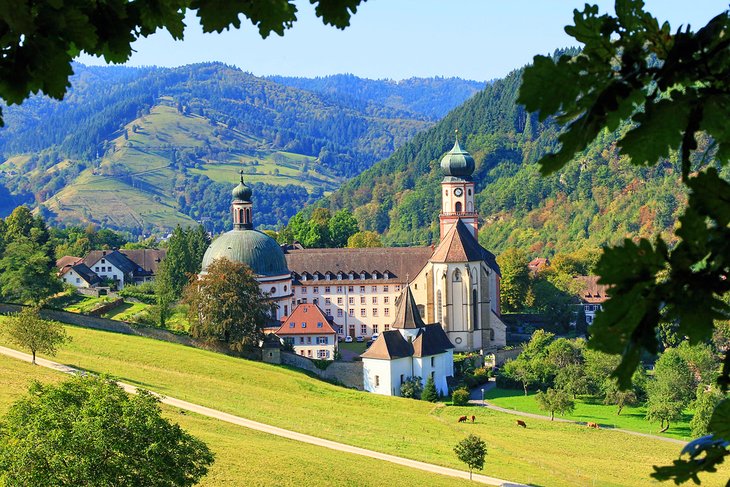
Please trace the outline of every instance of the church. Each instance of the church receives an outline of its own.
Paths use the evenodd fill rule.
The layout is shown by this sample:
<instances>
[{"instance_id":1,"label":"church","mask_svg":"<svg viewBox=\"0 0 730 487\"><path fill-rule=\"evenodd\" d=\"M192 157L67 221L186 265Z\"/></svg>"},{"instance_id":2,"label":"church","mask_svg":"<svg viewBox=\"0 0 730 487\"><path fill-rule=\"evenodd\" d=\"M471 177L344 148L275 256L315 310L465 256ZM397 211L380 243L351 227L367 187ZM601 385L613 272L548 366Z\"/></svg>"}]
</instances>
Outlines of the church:
<instances>
[{"instance_id":1,"label":"church","mask_svg":"<svg viewBox=\"0 0 730 487\"><path fill-rule=\"evenodd\" d=\"M407 288L423 323L439 323L455 351L490 351L506 346L506 328L500 317L499 284L500 272L494 256L478 243L478 215L474 206L475 190L472 175L475 168L474 158L459 146L458 138L453 147L440 161L444 177L441 184L440 241L434 246L400 248L324 249L304 249L284 250L273 238L253 228L252 191L242 180L233 191L232 213L233 229L216 238L205 253L202 266L203 274L214 260L222 257L247 264L257 276L260 287L277 305L276 320L283 320L299 303L317 304L333 322L338 335L367 338L392 330L395 323L397 300Z\"/></svg>"}]
</instances>

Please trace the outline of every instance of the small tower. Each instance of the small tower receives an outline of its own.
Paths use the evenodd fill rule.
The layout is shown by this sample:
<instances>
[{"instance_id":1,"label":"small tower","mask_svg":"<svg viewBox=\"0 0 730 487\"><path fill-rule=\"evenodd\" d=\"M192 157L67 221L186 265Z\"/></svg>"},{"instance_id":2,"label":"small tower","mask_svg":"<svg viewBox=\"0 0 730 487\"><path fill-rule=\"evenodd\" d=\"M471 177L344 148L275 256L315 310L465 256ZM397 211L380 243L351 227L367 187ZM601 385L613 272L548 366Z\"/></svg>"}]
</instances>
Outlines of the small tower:
<instances>
[{"instance_id":1,"label":"small tower","mask_svg":"<svg viewBox=\"0 0 730 487\"><path fill-rule=\"evenodd\" d=\"M468 152L461 149L458 140L458 131L456 131L456 139L453 148L441 159L441 167L445 177L442 182L442 209L440 215L440 238L442 239L456 223L458 220L462 220L476 239L478 228L478 216L474 204L475 191L473 182L471 177L475 168L475 163L473 158Z\"/></svg>"},{"instance_id":2,"label":"small tower","mask_svg":"<svg viewBox=\"0 0 730 487\"><path fill-rule=\"evenodd\" d=\"M252 201L251 203L252 190L243 182L243 169L240 172L240 183L232 191L233 200L232 205L233 226L234 230L253 229L252 218Z\"/></svg>"}]
</instances>

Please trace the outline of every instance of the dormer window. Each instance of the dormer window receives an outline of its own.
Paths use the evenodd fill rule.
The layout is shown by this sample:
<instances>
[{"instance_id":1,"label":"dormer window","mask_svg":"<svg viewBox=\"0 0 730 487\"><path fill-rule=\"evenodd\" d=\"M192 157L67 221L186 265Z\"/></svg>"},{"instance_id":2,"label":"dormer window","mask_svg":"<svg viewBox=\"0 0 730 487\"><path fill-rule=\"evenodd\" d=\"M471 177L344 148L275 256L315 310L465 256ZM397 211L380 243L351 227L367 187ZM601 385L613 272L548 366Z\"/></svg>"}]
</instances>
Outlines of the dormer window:
<instances>
[{"instance_id":1,"label":"dormer window","mask_svg":"<svg viewBox=\"0 0 730 487\"><path fill-rule=\"evenodd\" d=\"M364 280L365 278L365 274L366 273L362 272L361 271L360 278Z\"/></svg>"},{"instance_id":2,"label":"dormer window","mask_svg":"<svg viewBox=\"0 0 730 487\"><path fill-rule=\"evenodd\" d=\"M352 280L354 280L354 273L350 273L349 275L349 279Z\"/></svg>"},{"instance_id":3,"label":"dormer window","mask_svg":"<svg viewBox=\"0 0 730 487\"><path fill-rule=\"evenodd\" d=\"M387 270L384 274L384 279L389 279L390 275L390 274Z\"/></svg>"},{"instance_id":4,"label":"dormer window","mask_svg":"<svg viewBox=\"0 0 730 487\"><path fill-rule=\"evenodd\" d=\"M293 322L290 323L290 328L295 328L295 323Z\"/></svg>"},{"instance_id":5,"label":"dormer window","mask_svg":"<svg viewBox=\"0 0 730 487\"><path fill-rule=\"evenodd\" d=\"M306 328L307 327L307 323L306 322L302 322L301 325L302 328Z\"/></svg>"},{"instance_id":6,"label":"dormer window","mask_svg":"<svg viewBox=\"0 0 730 487\"><path fill-rule=\"evenodd\" d=\"M322 322L318 322L317 325L318 328L323 328L323 324Z\"/></svg>"},{"instance_id":7,"label":"dormer window","mask_svg":"<svg viewBox=\"0 0 730 487\"><path fill-rule=\"evenodd\" d=\"M307 275L305 274L302 275L302 280L305 281L307 280Z\"/></svg>"}]
</instances>

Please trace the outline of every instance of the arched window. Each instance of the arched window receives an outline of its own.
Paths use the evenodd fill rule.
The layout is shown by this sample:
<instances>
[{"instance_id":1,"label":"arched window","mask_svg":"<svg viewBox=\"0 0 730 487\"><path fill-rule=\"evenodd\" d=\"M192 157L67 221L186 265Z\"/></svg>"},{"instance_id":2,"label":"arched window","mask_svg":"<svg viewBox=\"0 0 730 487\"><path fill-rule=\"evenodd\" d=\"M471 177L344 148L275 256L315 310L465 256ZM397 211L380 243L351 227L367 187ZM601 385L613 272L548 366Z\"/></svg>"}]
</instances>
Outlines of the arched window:
<instances>
[{"instance_id":1,"label":"arched window","mask_svg":"<svg viewBox=\"0 0 730 487\"><path fill-rule=\"evenodd\" d=\"M274 287L272 287L270 291L270 295L271 293L272 295L276 293L276 288Z\"/></svg>"},{"instance_id":2,"label":"arched window","mask_svg":"<svg viewBox=\"0 0 730 487\"><path fill-rule=\"evenodd\" d=\"M244 223L244 210L239 208L238 223Z\"/></svg>"},{"instance_id":3,"label":"arched window","mask_svg":"<svg viewBox=\"0 0 730 487\"><path fill-rule=\"evenodd\" d=\"M473 288L472 293L472 299L473 321L473 326L474 330L479 329L478 314L478 307L477 290Z\"/></svg>"},{"instance_id":4,"label":"arched window","mask_svg":"<svg viewBox=\"0 0 730 487\"><path fill-rule=\"evenodd\" d=\"M251 223L251 218L250 209L248 208L246 208L246 219L245 223Z\"/></svg>"},{"instance_id":5,"label":"arched window","mask_svg":"<svg viewBox=\"0 0 730 487\"><path fill-rule=\"evenodd\" d=\"M455 209L455 210L457 213L461 213L462 209L462 203L460 202L456 202Z\"/></svg>"},{"instance_id":6,"label":"arched window","mask_svg":"<svg viewBox=\"0 0 730 487\"><path fill-rule=\"evenodd\" d=\"M461 275L459 270L457 269L456 269L453 274L452 279L453 282L460 282L461 280Z\"/></svg>"},{"instance_id":7,"label":"arched window","mask_svg":"<svg viewBox=\"0 0 730 487\"><path fill-rule=\"evenodd\" d=\"M442 298L442 294L441 290L437 290L437 322L441 323L443 318L443 312L442 305L443 307Z\"/></svg>"}]
</instances>

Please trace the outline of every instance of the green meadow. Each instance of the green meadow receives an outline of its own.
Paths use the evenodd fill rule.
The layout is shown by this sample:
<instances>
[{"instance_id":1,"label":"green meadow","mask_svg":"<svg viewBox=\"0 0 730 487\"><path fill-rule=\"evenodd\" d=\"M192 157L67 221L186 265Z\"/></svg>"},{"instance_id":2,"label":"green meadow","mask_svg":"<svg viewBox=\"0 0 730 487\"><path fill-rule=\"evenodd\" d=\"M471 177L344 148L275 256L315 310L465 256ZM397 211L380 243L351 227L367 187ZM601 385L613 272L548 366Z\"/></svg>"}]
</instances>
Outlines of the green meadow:
<instances>
[{"instance_id":1,"label":"green meadow","mask_svg":"<svg viewBox=\"0 0 730 487\"><path fill-rule=\"evenodd\" d=\"M527 419L527 430L515 426L516 416L473 407L451 407L406 399L373 395L328 384L289 368L238 359L206 351L143 338L72 327L67 327L74 340L58 353L57 361L99 373L106 372L130 383L161 393L269 424L328 439L449 467L464 468L453 455L453 446L469 433L478 434L488 443L488 454L484 474L506 479L545 486L579 485L634 486L655 484L649 477L653 465L668 464L679 454L680 445L605 429L595 430L578 425ZM704 477L703 485L721 485L727 471ZM477 415L476 424L456 423L459 415Z\"/></svg>"}]
</instances>

